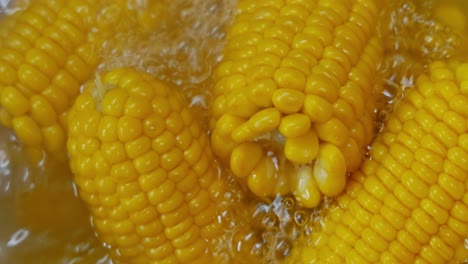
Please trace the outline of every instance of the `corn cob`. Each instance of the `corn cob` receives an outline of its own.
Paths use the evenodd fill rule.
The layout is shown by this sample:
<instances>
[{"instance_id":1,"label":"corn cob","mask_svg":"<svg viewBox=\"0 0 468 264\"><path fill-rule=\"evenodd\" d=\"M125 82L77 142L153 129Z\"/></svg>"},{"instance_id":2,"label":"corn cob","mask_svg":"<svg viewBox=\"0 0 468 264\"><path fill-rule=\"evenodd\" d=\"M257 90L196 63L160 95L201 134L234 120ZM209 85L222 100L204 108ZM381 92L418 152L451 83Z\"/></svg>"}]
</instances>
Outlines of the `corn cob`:
<instances>
[{"instance_id":1,"label":"corn cob","mask_svg":"<svg viewBox=\"0 0 468 264\"><path fill-rule=\"evenodd\" d=\"M217 219L217 211L224 198L226 183L221 179L209 145L209 139L189 109L184 97L171 87L147 74L128 68L113 69L87 84L84 91L77 99L69 115L69 135L67 145L70 156L70 163L81 198L88 206L92 216L93 225L101 240L113 250L115 259L127 263L210 263L214 261L214 245L223 234L223 225Z\"/></svg>"},{"instance_id":2,"label":"corn cob","mask_svg":"<svg viewBox=\"0 0 468 264\"><path fill-rule=\"evenodd\" d=\"M100 52L105 41L115 36L116 32L124 32L131 28L148 31L157 24L154 16L161 7L157 1L141 7L136 6L129 10L127 1L55 0L34 0L26 9L3 17L0 23L0 100L0 122L7 127L12 127L23 143L36 154L36 159L40 159L42 149L59 157L65 157L66 123L65 119L68 111L80 91L80 86L89 79L101 60Z\"/></svg>"},{"instance_id":3,"label":"corn cob","mask_svg":"<svg viewBox=\"0 0 468 264\"><path fill-rule=\"evenodd\" d=\"M87 80L97 64L97 56L91 43L87 42L87 35L91 25L92 1L82 0L67 1L63 0L51 1L35 0L26 9L4 17L0 20L0 120L2 124L13 128L18 136L26 146L37 149L44 149L50 152L57 152L63 155L65 150L64 114L79 92L80 84Z\"/></svg>"},{"instance_id":4,"label":"corn cob","mask_svg":"<svg viewBox=\"0 0 468 264\"><path fill-rule=\"evenodd\" d=\"M294 263L458 263L468 260L468 250L463 244L468 235L468 135L467 131L468 109L468 65L454 62L447 63L439 61L430 64L428 74L421 75L417 80L415 86L406 93L402 102L398 104L386 122L383 130L371 147L370 159L365 161L361 169L353 174L345 193L337 198L338 205L330 210L322 228L303 240L309 243L296 246L300 260L294 259Z\"/></svg>"},{"instance_id":5,"label":"corn cob","mask_svg":"<svg viewBox=\"0 0 468 264\"><path fill-rule=\"evenodd\" d=\"M229 164L232 172L258 196L265 197L292 192L300 204L306 207L317 207L323 195L336 196L344 189L347 173L355 171L361 163L367 146L374 136L374 90L377 84L376 72L382 57L382 44L376 34L376 23L383 4L377 0L265 1L252 1L242 0L238 2L237 16L228 34L223 60L214 72L214 85L215 100L212 107L211 140L214 151L224 162Z\"/></svg>"}]
</instances>

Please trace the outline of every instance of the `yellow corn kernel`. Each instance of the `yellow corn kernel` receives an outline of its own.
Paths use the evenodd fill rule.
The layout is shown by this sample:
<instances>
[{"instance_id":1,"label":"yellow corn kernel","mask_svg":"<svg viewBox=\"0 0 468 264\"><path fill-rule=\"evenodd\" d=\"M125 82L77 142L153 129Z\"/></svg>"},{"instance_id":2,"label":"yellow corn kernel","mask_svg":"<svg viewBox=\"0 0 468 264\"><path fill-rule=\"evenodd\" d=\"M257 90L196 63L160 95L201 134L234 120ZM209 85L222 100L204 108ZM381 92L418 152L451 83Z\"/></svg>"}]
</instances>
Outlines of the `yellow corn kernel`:
<instances>
[{"instance_id":1,"label":"yellow corn kernel","mask_svg":"<svg viewBox=\"0 0 468 264\"><path fill-rule=\"evenodd\" d=\"M297 112L303 107L304 103L304 95L302 92L292 89L285 88L279 89L273 92L272 97L273 105L281 112L285 114L292 114Z\"/></svg>"},{"instance_id":2,"label":"yellow corn kernel","mask_svg":"<svg viewBox=\"0 0 468 264\"><path fill-rule=\"evenodd\" d=\"M301 136L287 139L284 148L284 152L286 157L292 162L296 164L307 164L313 161L316 157L319 152L319 141L317 135L313 130L308 130L310 131Z\"/></svg>"},{"instance_id":3,"label":"yellow corn kernel","mask_svg":"<svg viewBox=\"0 0 468 264\"><path fill-rule=\"evenodd\" d=\"M263 152L260 145L256 143L243 143L236 147L232 152L231 156L230 165L231 169L236 176L241 177L247 177L251 172L255 168L262 158Z\"/></svg>"},{"instance_id":4,"label":"yellow corn kernel","mask_svg":"<svg viewBox=\"0 0 468 264\"><path fill-rule=\"evenodd\" d=\"M452 120L444 116L460 106L448 103L444 97L435 97L436 91L428 86L441 86L440 82L444 82L443 86L457 88L445 94L460 95L461 85L453 81L455 75L467 69L467 64L459 64L452 68L441 62L435 62L429 65L429 74L419 76L415 86L408 89L404 97L390 116L382 131L373 143L369 159L365 160L361 168L350 176L354 185L348 185L345 193L337 197L338 203L327 210L330 216L321 223L324 227L296 242L290 259L286 263L296 263L299 255L305 263L325 263L332 254L338 253L346 261L353 261L375 263L459 263L461 258L466 257L466 238L468 234L468 208L466 204L466 183L468 171L466 150L457 143L465 140L467 132L464 126L451 125ZM335 235L345 240L351 247L344 246L340 243L312 243L317 236L324 241L336 241ZM418 95L420 103L414 104L414 96L414 92ZM343 227L349 227L354 233L354 237ZM413 112L413 114L402 113L402 108ZM320 160L322 146L317 161ZM429 82L429 75L434 79Z\"/></svg>"},{"instance_id":5,"label":"yellow corn kernel","mask_svg":"<svg viewBox=\"0 0 468 264\"><path fill-rule=\"evenodd\" d=\"M20 116L28 112L29 108L29 103L28 99L17 90L13 87L9 86L3 89L1 96L1 103L3 107L9 113L14 116Z\"/></svg>"},{"instance_id":6,"label":"yellow corn kernel","mask_svg":"<svg viewBox=\"0 0 468 264\"><path fill-rule=\"evenodd\" d=\"M275 108L268 108L258 112L249 119L248 123L249 127L255 134L260 135L271 131L279 126L281 118L281 115L279 111Z\"/></svg>"},{"instance_id":7,"label":"yellow corn kernel","mask_svg":"<svg viewBox=\"0 0 468 264\"><path fill-rule=\"evenodd\" d=\"M282 118L278 129L281 133L283 135L288 138L292 138L304 135L308 131L309 131L311 123L309 118L306 115L302 114L291 114L293 115L289 115Z\"/></svg>"},{"instance_id":8,"label":"yellow corn kernel","mask_svg":"<svg viewBox=\"0 0 468 264\"><path fill-rule=\"evenodd\" d=\"M87 83L84 92L78 97L69 113L69 129L67 146L70 154L70 163L80 194L92 213L97 234L110 248L115 260L130 263L154 262L163 263L168 260L179 263L199 258L208 262L217 261L214 253L216 242L223 234L224 228L218 218L217 204L223 200L226 182L217 177L217 167L213 164L207 137L189 109L184 97L178 95L174 88L148 75L128 68L114 70L99 76L99 82L92 80ZM239 146L240 160L236 161L233 154L234 167L247 165L242 162L254 146ZM149 102L164 102L171 103L167 113ZM248 175L251 171L239 167L238 172ZM103 89L103 95L96 96L96 89ZM103 207L109 213L101 213ZM246 164L253 168L257 164ZM263 155L260 149L256 154Z\"/></svg>"},{"instance_id":9,"label":"yellow corn kernel","mask_svg":"<svg viewBox=\"0 0 468 264\"><path fill-rule=\"evenodd\" d=\"M40 146L43 139L40 128L35 121L31 118L27 116L21 116L13 119L12 125L15 130L17 134L23 141L23 142L29 146Z\"/></svg>"},{"instance_id":10,"label":"yellow corn kernel","mask_svg":"<svg viewBox=\"0 0 468 264\"><path fill-rule=\"evenodd\" d=\"M314 208L318 206L321 200L321 193L318 187L316 182L313 177L313 172L311 166L304 166L299 168L296 174L296 176L293 180L292 186L295 192L293 193L297 200L299 202L306 207L310 208Z\"/></svg>"},{"instance_id":11,"label":"yellow corn kernel","mask_svg":"<svg viewBox=\"0 0 468 264\"><path fill-rule=\"evenodd\" d=\"M314 178L316 182L318 187L323 194L327 196L335 196L342 192L344 189L346 181L346 163L344 158L341 152L338 148L331 144L324 143L319 146L319 153L314 165Z\"/></svg>"},{"instance_id":12,"label":"yellow corn kernel","mask_svg":"<svg viewBox=\"0 0 468 264\"><path fill-rule=\"evenodd\" d=\"M44 149L59 156L64 154L65 148L63 144L65 129L59 118L70 106L78 92L80 83L75 82L87 80L98 63L97 57L85 62L69 47L78 48L86 45L90 45L97 50L99 43L93 43L85 37L91 29L90 25L85 24L85 21L93 21L93 17L85 14L79 15L81 6L92 10L98 6L86 0L80 0L75 3L64 1L58 1L52 5L47 1L38 0L27 5L25 9L17 12L13 15L5 15L1 22L0 27L5 27L5 34L10 35L0 49L0 68L1 76L5 75L1 82L5 85L0 90L1 97L0 104L12 118L11 124L3 123L13 127L19 137L27 147L32 146ZM76 91L71 95L67 93L53 92L56 86L66 91L73 87ZM60 73L69 70L69 79L60 80ZM31 132L24 132L26 121ZM60 14L68 13L68 19L63 18ZM55 134L58 138L55 142L51 136ZM28 43L35 43L34 47Z\"/></svg>"},{"instance_id":13,"label":"yellow corn kernel","mask_svg":"<svg viewBox=\"0 0 468 264\"><path fill-rule=\"evenodd\" d=\"M332 107L332 106L328 101L321 97L314 95L308 95L305 97L304 106L304 113L312 120L310 121L319 122L324 122L328 120L332 115L333 114Z\"/></svg>"},{"instance_id":14,"label":"yellow corn kernel","mask_svg":"<svg viewBox=\"0 0 468 264\"><path fill-rule=\"evenodd\" d=\"M335 145L340 146L344 145L349 137L349 133L347 128L341 121L336 118L332 118L322 123L316 123L315 128L320 139L324 141Z\"/></svg>"},{"instance_id":15,"label":"yellow corn kernel","mask_svg":"<svg viewBox=\"0 0 468 264\"><path fill-rule=\"evenodd\" d=\"M212 131L211 140L215 154L226 164L230 164L232 152L240 144L257 141L265 155L273 155L282 165L276 168L277 172L264 174L269 180L259 178L262 173L256 173L254 178L259 182L277 181L276 187L283 178L292 183L296 170L289 172L280 167L294 168L294 164L310 164L314 162L316 144L309 144L311 130L315 132L319 144L325 142L335 144L346 158L345 171L350 173L357 170L363 159L362 153L375 135L374 127L376 92L381 87L377 77L377 69L383 57L383 46L376 33L377 20L383 5L376 0L352 4L349 0L296 2L274 1L274 7L270 5L272 1L253 2L242 0L238 3L232 26L228 30L222 60L214 71L214 100L210 124ZM280 114L281 121L276 124L276 117L257 122L258 115L263 116L263 111L271 111L275 108ZM232 117L247 120L249 124L231 122ZM222 130L226 127L230 127L229 132ZM255 193L271 193L256 190Z\"/></svg>"},{"instance_id":16,"label":"yellow corn kernel","mask_svg":"<svg viewBox=\"0 0 468 264\"><path fill-rule=\"evenodd\" d=\"M275 181L276 175L275 165L272 160L268 157L263 157L257 165L255 169L250 173L247 180L249 189L255 194L260 197L267 197L273 193L275 189L275 185L271 183Z\"/></svg>"}]
</instances>

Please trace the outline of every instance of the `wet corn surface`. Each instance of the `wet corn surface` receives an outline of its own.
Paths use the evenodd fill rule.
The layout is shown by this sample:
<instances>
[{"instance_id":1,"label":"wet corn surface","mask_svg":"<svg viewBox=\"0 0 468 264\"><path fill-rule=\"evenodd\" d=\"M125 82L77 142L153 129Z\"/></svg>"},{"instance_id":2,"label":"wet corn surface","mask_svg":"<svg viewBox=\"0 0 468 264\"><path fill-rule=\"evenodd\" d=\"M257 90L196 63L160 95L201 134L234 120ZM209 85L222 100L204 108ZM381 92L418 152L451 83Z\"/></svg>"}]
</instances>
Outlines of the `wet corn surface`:
<instances>
[{"instance_id":1,"label":"wet corn surface","mask_svg":"<svg viewBox=\"0 0 468 264\"><path fill-rule=\"evenodd\" d=\"M85 186L83 182L74 183L74 177L64 156L64 139L55 137L66 125L62 119L40 112L35 113L42 127L56 127L38 132L44 139L21 140L30 130L30 118L13 122L2 110L0 119L4 124L0 130L0 263L112 263L111 256L119 259L119 253L109 249L118 238L104 233L97 226L98 239L95 232L97 218L90 219L89 200L79 198L78 186ZM83 21L82 25L94 25L90 37L100 49L98 57L87 57L83 63L97 66L93 72L104 72L121 67L132 67L142 69L162 80L179 93L184 95L187 106L205 134L213 134L213 117L212 106L220 95L212 76L217 65L221 62L226 36L236 9L235 1L167 1L162 1L142 7L140 1L127 1L134 13L119 12L116 8L120 2L106 7L96 7L97 21ZM269 133L265 141L276 142L264 155L265 147L247 143L249 136L236 140L244 143L232 151L240 157L238 161L223 161L224 144L213 146L222 166L217 175L227 179L230 190L225 200L217 202L230 210L219 210L224 233L216 237L217 244L209 246L212 254L218 255L219 263L300 263L312 259L305 253L298 253L294 247L308 248L300 239L308 236L321 226L334 229L342 215L338 212L331 216L327 215L327 209L336 205L334 198L318 197L311 199L298 188L290 192L281 190L281 181L276 188L266 190L263 185L272 179L247 182L240 178L248 176L242 169L244 153L258 153L258 157L271 159L269 167L292 169L299 175L310 174L313 168L296 169L295 164L305 163L321 155L319 150L312 154L299 152L302 141L286 143L289 147L283 150L275 144L286 140ZM382 37L382 59L378 74L383 82L376 98L374 133L378 134L386 128L385 122L396 104L405 98L405 90L415 84L417 76L428 71L428 66L432 61L449 59L466 60L468 40L468 4L461 0L435 1L390 1L382 7L377 33ZM274 105L289 117L276 122L282 134L294 136L302 132L305 140L316 141L317 135L307 136L307 128L288 126L288 122L296 124L303 119L308 120L307 113L296 113L294 104L282 103L280 93L295 93L290 89L280 89L274 97ZM20 112L43 103L39 99L29 107L12 92L6 100L7 107ZM68 102L62 101L78 92L78 87L61 97L54 89L44 93L56 103L53 107L66 109ZM22 87L33 92L40 89L41 82L27 78L29 68L23 67ZM3 17L10 16L28 4L20 1L2 6ZM78 55L67 55L69 71L80 56L91 49L76 41ZM21 32L12 32L10 45L19 45L22 33L26 32L24 26ZM466 198L465 207L456 203L454 211L458 218L466 218ZM91 74L90 67L83 71L76 71L75 79L87 80ZM341 155L337 148L331 144L319 147L323 152ZM56 70L47 64L36 67L53 75ZM277 116L276 108L266 108L265 117ZM458 260L462 260L468 249L456 249ZM50 152L58 150L59 155L50 155L38 150L38 145ZM240 113L243 117L239 127L251 117L251 113ZM321 100L309 96L310 109ZM344 238L339 236L332 237L334 245L341 245L338 240ZM135 31L127 25L145 25ZM249 133L238 128L239 138ZM354 162L352 172L359 167L360 159ZM32 53L29 57L32 61L42 53ZM369 158L369 153L359 153L361 159ZM449 236L451 231L447 228L439 232ZM428 248L421 256L428 256L432 253ZM466 189L456 194L465 198ZM345 165L340 165L343 175L346 170ZM252 259L242 257L247 251ZM46 48L47 38L40 41ZM325 130L323 137L334 131ZM252 229L243 227L247 221ZM369 141L362 141L360 145L368 145ZM0 58L14 58L12 54ZM259 131L260 135L272 131ZM459 223L452 220L452 227ZM348 228L342 234L350 233ZM8 104L9 98L15 99ZM17 80L5 80L12 83Z\"/></svg>"}]
</instances>

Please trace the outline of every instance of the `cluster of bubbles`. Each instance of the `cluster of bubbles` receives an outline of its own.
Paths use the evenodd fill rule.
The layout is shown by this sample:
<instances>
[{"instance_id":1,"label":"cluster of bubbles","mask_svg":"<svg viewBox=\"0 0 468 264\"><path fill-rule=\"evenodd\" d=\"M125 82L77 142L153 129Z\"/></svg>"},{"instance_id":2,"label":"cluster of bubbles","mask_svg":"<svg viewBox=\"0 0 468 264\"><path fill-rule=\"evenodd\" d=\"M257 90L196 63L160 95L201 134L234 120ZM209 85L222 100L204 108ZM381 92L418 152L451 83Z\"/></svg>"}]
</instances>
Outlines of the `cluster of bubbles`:
<instances>
[{"instance_id":1,"label":"cluster of bubbles","mask_svg":"<svg viewBox=\"0 0 468 264\"><path fill-rule=\"evenodd\" d=\"M425 71L425 65L430 61L442 59L448 59L454 56L461 44L461 39L457 32L444 25L434 17L433 11L434 5L434 1L423 1L413 0L407 1L399 0L390 2L388 8L383 12L379 28L383 38L385 57L384 61L381 66L381 72L384 82L382 85L381 96L377 111L377 131L381 131L388 116L393 110L393 106L399 102L404 96L405 90L414 86L415 77Z\"/></svg>"},{"instance_id":2,"label":"cluster of bubbles","mask_svg":"<svg viewBox=\"0 0 468 264\"><path fill-rule=\"evenodd\" d=\"M244 216L249 218L253 229L248 230L243 226L235 226L236 219L233 219L233 224L226 234L225 239L219 244L229 245L230 254L234 255L241 251L247 249L251 255L260 257L261 263L281 263L291 252L295 240L304 235L309 235L326 217L323 213L327 211L323 209L328 207L333 203L333 199L325 199L319 209L310 209L302 208L295 200L293 196L278 196L271 200L254 200L253 196L246 199L251 199L249 203L251 206ZM240 240L236 239L241 236Z\"/></svg>"}]
</instances>

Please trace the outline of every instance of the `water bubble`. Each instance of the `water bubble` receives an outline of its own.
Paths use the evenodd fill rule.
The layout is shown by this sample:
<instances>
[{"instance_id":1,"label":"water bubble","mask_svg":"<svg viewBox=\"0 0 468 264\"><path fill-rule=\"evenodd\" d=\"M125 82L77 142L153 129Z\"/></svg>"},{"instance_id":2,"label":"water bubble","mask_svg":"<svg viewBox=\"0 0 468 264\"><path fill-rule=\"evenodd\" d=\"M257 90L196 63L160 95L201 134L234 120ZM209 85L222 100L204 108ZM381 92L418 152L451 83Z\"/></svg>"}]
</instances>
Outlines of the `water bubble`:
<instances>
[{"instance_id":1,"label":"water bubble","mask_svg":"<svg viewBox=\"0 0 468 264\"><path fill-rule=\"evenodd\" d=\"M285 207L287 209L293 209L295 206L295 200L291 197L285 197L282 201L282 203Z\"/></svg>"},{"instance_id":2,"label":"water bubble","mask_svg":"<svg viewBox=\"0 0 468 264\"><path fill-rule=\"evenodd\" d=\"M25 240L29 235L29 230L25 229L19 229L19 230L15 232L7 243L7 247L14 247L16 246Z\"/></svg>"},{"instance_id":3,"label":"water bubble","mask_svg":"<svg viewBox=\"0 0 468 264\"><path fill-rule=\"evenodd\" d=\"M276 215L272 214L268 214L264 216L261 221L263 227L267 229L271 229L277 225L278 221L278 219Z\"/></svg>"},{"instance_id":4,"label":"water bubble","mask_svg":"<svg viewBox=\"0 0 468 264\"><path fill-rule=\"evenodd\" d=\"M275 248L275 254L278 259L283 259L289 255L291 251L292 247L292 245L291 241L287 238L280 238L277 242Z\"/></svg>"},{"instance_id":5,"label":"water bubble","mask_svg":"<svg viewBox=\"0 0 468 264\"><path fill-rule=\"evenodd\" d=\"M294 213L294 220L296 224L300 227L301 227L305 226L308 222L309 220L308 216L305 211L301 210L299 210Z\"/></svg>"}]
</instances>

